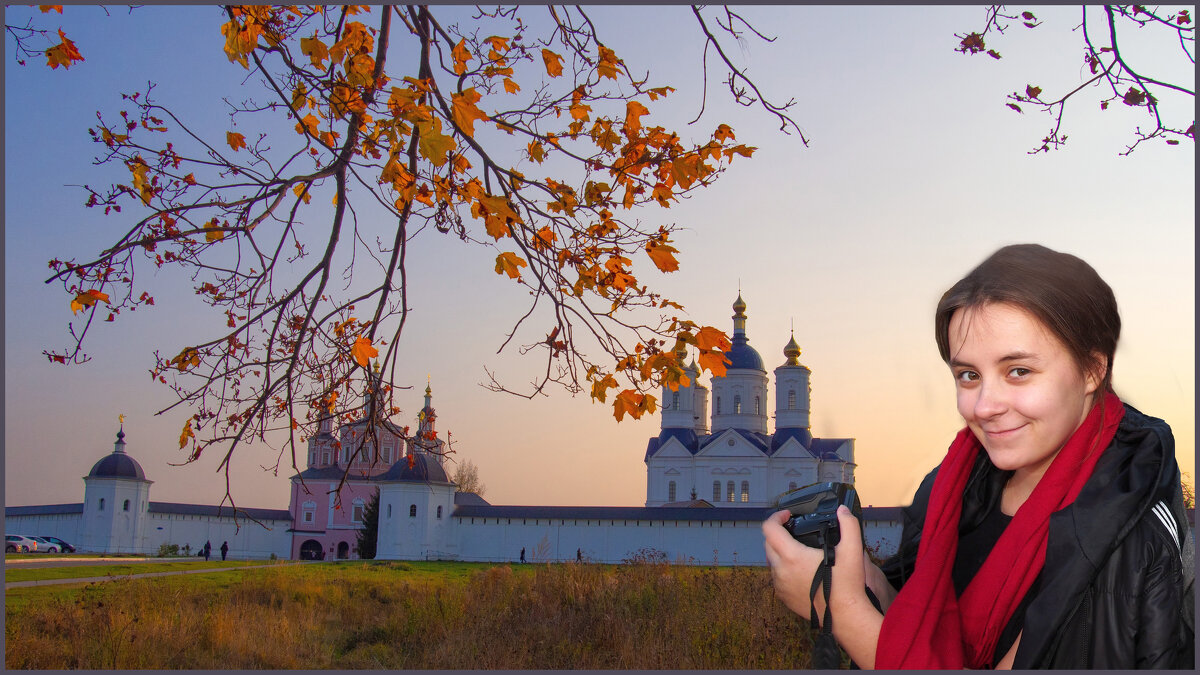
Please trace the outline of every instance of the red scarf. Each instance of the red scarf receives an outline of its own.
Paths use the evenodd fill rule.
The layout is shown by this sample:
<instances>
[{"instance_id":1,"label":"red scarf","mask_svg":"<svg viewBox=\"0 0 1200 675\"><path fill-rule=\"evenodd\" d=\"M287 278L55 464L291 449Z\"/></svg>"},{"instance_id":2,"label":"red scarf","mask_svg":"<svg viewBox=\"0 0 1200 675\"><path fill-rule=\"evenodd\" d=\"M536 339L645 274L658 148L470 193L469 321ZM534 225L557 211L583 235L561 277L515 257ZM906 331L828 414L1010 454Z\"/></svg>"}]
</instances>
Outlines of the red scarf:
<instances>
[{"instance_id":1,"label":"red scarf","mask_svg":"<svg viewBox=\"0 0 1200 675\"><path fill-rule=\"evenodd\" d=\"M963 493L981 444L967 427L959 432L940 467L932 489L914 572L888 609L881 627L875 665L881 669L917 668L932 669L990 668L999 636L1044 565L1050 514L1072 503L1092 473L1098 459L1113 438L1125 408L1117 396L1110 392L1095 406L1065 444L1031 494L1018 511L961 597L956 597L951 575L956 554Z\"/></svg>"}]
</instances>

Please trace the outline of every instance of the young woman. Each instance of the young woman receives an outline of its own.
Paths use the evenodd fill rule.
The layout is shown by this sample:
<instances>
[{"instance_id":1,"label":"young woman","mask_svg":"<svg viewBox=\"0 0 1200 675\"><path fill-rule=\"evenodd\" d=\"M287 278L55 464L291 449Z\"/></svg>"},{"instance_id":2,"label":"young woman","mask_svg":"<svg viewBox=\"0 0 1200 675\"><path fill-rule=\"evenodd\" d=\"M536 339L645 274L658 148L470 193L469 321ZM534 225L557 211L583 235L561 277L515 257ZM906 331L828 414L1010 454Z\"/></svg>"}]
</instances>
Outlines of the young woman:
<instances>
[{"instance_id":1,"label":"young woman","mask_svg":"<svg viewBox=\"0 0 1200 675\"><path fill-rule=\"evenodd\" d=\"M834 636L855 662L865 668L1193 668L1191 548L1170 427L1121 402L1112 389L1113 362L1121 323L1112 290L1085 261L1034 244L1001 248L945 293L934 314L938 351L954 376L958 410L965 422L940 466L926 477L906 513L900 551L880 568L864 557L858 523L843 506L829 602ZM809 590L823 553L794 541L783 527L788 512L780 511L764 522L765 547L778 597L802 617L825 612L820 593L810 608ZM866 587L877 597L882 611L867 598Z\"/></svg>"}]
</instances>

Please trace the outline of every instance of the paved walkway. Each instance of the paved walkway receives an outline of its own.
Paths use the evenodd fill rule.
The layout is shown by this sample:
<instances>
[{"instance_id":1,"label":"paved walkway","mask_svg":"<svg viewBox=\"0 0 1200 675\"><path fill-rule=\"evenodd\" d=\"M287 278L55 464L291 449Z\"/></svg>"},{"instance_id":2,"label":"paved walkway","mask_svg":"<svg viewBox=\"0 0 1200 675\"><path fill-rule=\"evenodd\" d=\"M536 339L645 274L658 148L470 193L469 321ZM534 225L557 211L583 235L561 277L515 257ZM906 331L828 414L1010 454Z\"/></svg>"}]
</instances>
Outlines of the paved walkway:
<instances>
[{"instance_id":1,"label":"paved walkway","mask_svg":"<svg viewBox=\"0 0 1200 675\"><path fill-rule=\"evenodd\" d=\"M141 573L136 574L111 575L92 577L80 577L9 582L5 583L5 590L14 588L60 584L77 583L90 583L129 579L157 577L170 575L203 573L253 569L270 566L288 566L320 561L293 561L295 562L270 563L259 566L242 566L228 567ZM127 557L116 560L128 561ZM93 557L87 560L95 560ZM169 561L174 559L165 559Z\"/></svg>"}]
</instances>

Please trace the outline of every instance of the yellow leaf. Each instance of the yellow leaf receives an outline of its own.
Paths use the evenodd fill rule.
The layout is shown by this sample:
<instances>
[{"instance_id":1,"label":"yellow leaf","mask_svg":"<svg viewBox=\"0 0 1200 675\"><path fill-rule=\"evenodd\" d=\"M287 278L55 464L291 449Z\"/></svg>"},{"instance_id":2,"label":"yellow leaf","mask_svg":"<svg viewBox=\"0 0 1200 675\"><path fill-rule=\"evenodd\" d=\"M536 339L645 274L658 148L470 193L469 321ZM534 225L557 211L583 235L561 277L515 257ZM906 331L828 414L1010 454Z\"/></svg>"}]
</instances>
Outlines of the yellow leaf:
<instances>
[{"instance_id":1,"label":"yellow leaf","mask_svg":"<svg viewBox=\"0 0 1200 675\"><path fill-rule=\"evenodd\" d=\"M419 148L420 154L430 161L436 166L440 167L448 161L448 156L455 148L455 143L453 137L441 134L441 119L434 117L431 124L421 124L416 126L419 136Z\"/></svg>"},{"instance_id":2,"label":"yellow leaf","mask_svg":"<svg viewBox=\"0 0 1200 675\"><path fill-rule=\"evenodd\" d=\"M617 387L618 384L611 374L606 374L604 378L593 381L591 396L602 403L606 401L607 389Z\"/></svg>"},{"instance_id":3,"label":"yellow leaf","mask_svg":"<svg viewBox=\"0 0 1200 675\"><path fill-rule=\"evenodd\" d=\"M545 155L544 147L540 141L534 141L529 143L527 147L530 158L536 162L541 163L544 161Z\"/></svg>"},{"instance_id":4,"label":"yellow leaf","mask_svg":"<svg viewBox=\"0 0 1200 675\"><path fill-rule=\"evenodd\" d=\"M549 226L545 226L537 232L532 241L532 245L537 249L547 248L554 244L557 238L555 232Z\"/></svg>"},{"instance_id":5,"label":"yellow leaf","mask_svg":"<svg viewBox=\"0 0 1200 675\"><path fill-rule=\"evenodd\" d=\"M481 98L480 94L473 88L468 88L460 94L452 94L452 113L455 124L468 136L473 136L475 120L488 120L487 115L475 105Z\"/></svg>"},{"instance_id":6,"label":"yellow leaf","mask_svg":"<svg viewBox=\"0 0 1200 675\"><path fill-rule=\"evenodd\" d=\"M179 448L182 449L187 445L189 439L194 437L194 433L191 427L192 418L189 418L183 427L179 441Z\"/></svg>"},{"instance_id":7,"label":"yellow leaf","mask_svg":"<svg viewBox=\"0 0 1200 675\"><path fill-rule=\"evenodd\" d=\"M316 37L318 33L314 32L313 38L301 38L300 43L302 54L309 56L314 67L321 71L327 69L323 62L330 58L327 47L321 40Z\"/></svg>"},{"instance_id":8,"label":"yellow leaf","mask_svg":"<svg viewBox=\"0 0 1200 675\"><path fill-rule=\"evenodd\" d=\"M516 93L520 91L520 86L510 78L505 78L503 81L503 85L506 92L511 94Z\"/></svg>"},{"instance_id":9,"label":"yellow leaf","mask_svg":"<svg viewBox=\"0 0 1200 675\"><path fill-rule=\"evenodd\" d=\"M548 75L552 77L557 77L561 76L563 72L562 57L551 50L543 48L542 55Z\"/></svg>"},{"instance_id":10,"label":"yellow leaf","mask_svg":"<svg viewBox=\"0 0 1200 675\"><path fill-rule=\"evenodd\" d=\"M301 183L293 186L293 192L307 204L311 201L311 196L309 193L307 184Z\"/></svg>"},{"instance_id":11,"label":"yellow leaf","mask_svg":"<svg viewBox=\"0 0 1200 675\"><path fill-rule=\"evenodd\" d=\"M316 137L319 127L319 121L312 113L308 113L295 127L298 134ZM244 147L244 140L242 144Z\"/></svg>"},{"instance_id":12,"label":"yellow leaf","mask_svg":"<svg viewBox=\"0 0 1200 675\"><path fill-rule=\"evenodd\" d=\"M209 243L222 240L225 235L224 231L220 229L216 220L215 219L204 225L206 240Z\"/></svg>"},{"instance_id":13,"label":"yellow leaf","mask_svg":"<svg viewBox=\"0 0 1200 675\"><path fill-rule=\"evenodd\" d=\"M351 355L360 366L367 367L370 358L378 356L378 350L372 346L371 340L360 336L355 341L351 349Z\"/></svg>"},{"instance_id":14,"label":"yellow leaf","mask_svg":"<svg viewBox=\"0 0 1200 675\"><path fill-rule=\"evenodd\" d=\"M239 148L245 148L247 147L244 136L242 134L234 132L227 132L227 142L231 148L235 151L239 150Z\"/></svg>"},{"instance_id":15,"label":"yellow leaf","mask_svg":"<svg viewBox=\"0 0 1200 675\"><path fill-rule=\"evenodd\" d=\"M510 252L504 252L497 256L495 270L497 274L508 274L509 278L520 279L519 267L527 267L527 262L514 253Z\"/></svg>"},{"instance_id":16,"label":"yellow leaf","mask_svg":"<svg viewBox=\"0 0 1200 675\"><path fill-rule=\"evenodd\" d=\"M79 309L93 306L96 302L100 301L108 303L110 299L108 295L95 289L90 289L80 293L71 301L71 308L74 315Z\"/></svg>"},{"instance_id":17,"label":"yellow leaf","mask_svg":"<svg viewBox=\"0 0 1200 675\"><path fill-rule=\"evenodd\" d=\"M714 134L714 139L719 142L722 142L727 139L733 140L735 137L732 129L727 124L720 124Z\"/></svg>"},{"instance_id":18,"label":"yellow leaf","mask_svg":"<svg viewBox=\"0 0 1200 675\"><path fill-rule=\"evenodd\" d=\"M59 44L48 48L45 52L47 59L47 63L52 69L56 69L60 65L68 69L73 62L85 60L76 47L73 41L67 38L60 28L58 32L61 40Z\"/></svg>"}]
</instances>

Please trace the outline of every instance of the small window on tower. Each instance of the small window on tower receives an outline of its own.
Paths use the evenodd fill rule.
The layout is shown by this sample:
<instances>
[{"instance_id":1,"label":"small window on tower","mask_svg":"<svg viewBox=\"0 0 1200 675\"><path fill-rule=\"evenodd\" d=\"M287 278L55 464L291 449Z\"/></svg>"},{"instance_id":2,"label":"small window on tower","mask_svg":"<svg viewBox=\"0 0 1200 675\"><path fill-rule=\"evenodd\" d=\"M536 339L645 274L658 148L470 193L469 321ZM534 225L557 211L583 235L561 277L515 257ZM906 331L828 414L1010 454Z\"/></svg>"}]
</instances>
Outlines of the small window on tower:
<instances>
[{"instance_id":1,"label":"small window on tower","mask_svg":"<svg viewBox=\"0 0 1200 675\"><path fill-rule=\"evenodd\" d=\"M436 516L437 520L442 518L443 508L440 504L437 508L436 512Z\"/></svg>"},{"instance_id":2,"label":"small window on tower","mask_svg":"<svg viewBox=\"0 0 1200 675\"><path fill-rule=\"evenodd\" d=\"M741 503L749 503L749 485L748 481L742 481L741 486Z\"/></svg>"},{"instance_id":3,"label":"small window on tower","mask_svg":"<svg viewBox=\"0 0 1200 675\"><path fill-rule=\"evenodd\" d=\"M762 414L761 407L761 401L760 397L756 396L754 401L755 403L755 414L758 415Z\"/></svg>"},{"instance_id":4,"label":"small window on tower","mask_svg":"<svg viewBox=\"0 0 1200 675\"><path fill-rule=\"evenodd\" d=\"M717 395L715 402L715 411L714 409L715 414L721 414L721 397Z\"/></svg>"},{"instance_id":5,"label":"small window on tower","mask_svg":"<svg viewBox=\"0 0 1200 675\"><path fill-rule=\"evenodd\" d=\"M735 502L735 483L732 481L728 481L727 486L727 502Z\"/></svg>"},{"instance_id":6,"label":"small window on tower","mask_svg":"<svg viewBox=\"0 0 1200 675\"><path fill-rule=\"evenodd\" d=\"M676 499L676 481L670 481L668 487L668 502L674 502Z\"/></svg>"},{"instance_id":7,"label":"small window on tower","mask_svg":"<svg viewBox=\"0 0 1200 675\"><path fill-rule=\"evenodd\" d=\"M677 391L672 393L671 409L677 410L679 407L679 392Z\"/></svg>"},{"instance_id":8,"label":"small window on tower","mask_svg":"<svg viewBox=\"0 0 1200 675\"><path fill-rule=\"evenodd\" d=\"M741 399L740 395L735 395L734 402L734 409L733 411L736 415L741 413Z\"/></svg>"},{"instance_id":9,"label":"small window on tower","mask_svg":"<svg viewBox=\"0 0 1200 675\"><path fill-rule=\"evenodd\" d=\"M100 497L99 502L99 509L97 510L103 511L105 507L105 499Z\"/></svg>"},{"instance_id":10,"label":"small window on tower","mask_svg":"<svg viewBox=\"0 0 1200 675\"><path fill-rule=\"evenodd\" d=\"M391 504L387 504L386 513L386 517L390 519L392 515L392 506Z\"/></svg>"},{"instance_id":11,"label":"small window on tower","mask_svg":"<svg viewBox=\"0 0 1200 675\"><path fill-rule=\"evenodd\" d=\"M123 503L123 511L129 511L130 509L130 500L126 499Z\"/></svg>"},{"instance_id":12,"label":"small window on tower","mask_svg":"<svg viewBox=\"0 0 1200 675\"><path fill-rule=\"evenodd\" d=\"M417 511L417 507L414 503L413 505L410 505L409 513L409 517L416 517Z\"/></svg>"},{"instance_id":13,"label":"small window on tower","mask_svg":"<svg viewBox=\"0 0 1200 675\"><path fill-rule=\"evenodd\" d=\"M788 409L795 409L796 405L796 394L795 390L788 390Z\"/></svg>"},{"instance_id":14,"label":"small window on tower","mask_svg":"<svg viewBox=\"0 0 1200 675\"><path fill-rule=\"evenodd\" d=\"M714 503L720 502L721 494L721 487L719 481L714 481L713 486L713 499Z\"/></svg>"}]
</instances>

